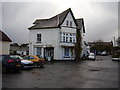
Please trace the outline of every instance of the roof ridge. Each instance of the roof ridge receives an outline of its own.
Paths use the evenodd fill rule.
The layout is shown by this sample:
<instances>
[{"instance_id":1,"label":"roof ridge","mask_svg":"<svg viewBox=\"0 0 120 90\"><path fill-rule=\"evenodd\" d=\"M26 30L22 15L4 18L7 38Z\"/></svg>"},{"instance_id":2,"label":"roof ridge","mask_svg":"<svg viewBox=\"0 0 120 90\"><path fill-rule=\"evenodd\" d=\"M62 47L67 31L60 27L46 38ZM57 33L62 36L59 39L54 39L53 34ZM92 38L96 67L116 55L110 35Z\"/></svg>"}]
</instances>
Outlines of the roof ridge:
<instances>
[{"instance_id":1,"label":"roof ridge","mask_svg":"<svg viewBox=\"0 0 120 90\"><path fill-rule=\"evenodd\" d=\"M60 15L72 9L70 8L66 10L65 10L62 12L50 18L52 18L56 16Z\"/></svg>"},{"instance_id":2,"label":"roof ridge","mask_svg":"<svg viewBox=\"0 0 120 90\"><path fill-rule=\"evenodd\" d=\"M68 9L50 18L46 19L36 19L33 23L34 25L35 23L35 25L28 28L30 30L31 29L44 28L47 26L48 27L59 27L63 22L69 11L70 13L71 9L71 8ZM47 20L48 20L48 21L47 22ZM52 22L54 23L51 23Z\"/></svg>"},{"instance_id":3,"label":"roof ridge","mask_svg":"<svg viewBox=\"0 0 120 90\"><path fill-rule=\"evenodd\" d=\"M75 20L80 20L85 18L78 18Z\"/></svg>"},{"instance_id":4,"label":"roof ridge","mask_svg":"<svg viewBox=\"0 0 120 90\"><path fill-rule=\"evenodd\" d=\"M72 9L70 8L56 15L51 17L52 18L42 19L35 19L38 20L49 20L59 15L63 14L63 13L68 11Z\"/></svg>"},{"instance_id":5,"label":"roof ridge","mask_svg":"<svg viewBox=\"0 0 120 90\"><path fill-rule=\"evenodd\" d=\"M36 21L32 24L36 24L28 28L29 30L34 29L40 29L47 28L51 28L56 27L54 28L58 27L59 29L60 26L64 21L68 14L69 12L71 14L76 25L77 27L78 25L77 20L76 18L75 20L75 18L71 9L72 8L69 8L64 11L50 18L46 19L36 19ZM82 19L83 22L81 23L84 25L83 21L84 23L83 18L79 18L78 20L81 19ZM48 20L48 21L47 22L47 20Z\"/></svg>"}]
</instances>

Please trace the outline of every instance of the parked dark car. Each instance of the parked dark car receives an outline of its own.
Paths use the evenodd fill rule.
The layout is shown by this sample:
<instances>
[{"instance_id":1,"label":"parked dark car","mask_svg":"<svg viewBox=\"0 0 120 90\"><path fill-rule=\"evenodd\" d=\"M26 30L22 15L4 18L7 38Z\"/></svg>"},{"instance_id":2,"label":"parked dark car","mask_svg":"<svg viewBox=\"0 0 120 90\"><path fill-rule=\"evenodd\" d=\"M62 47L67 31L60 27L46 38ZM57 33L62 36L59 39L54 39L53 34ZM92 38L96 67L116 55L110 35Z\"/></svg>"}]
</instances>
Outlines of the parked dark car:
<instances>
[{"instance_id":1,"label":"parked dark car","mask_svg":"<svg viewBox=\"0 0 120 90\"><path fill-rule=\"evenodd\" d=\"M97 55L101 55L101 52L97 52Z\"/></svg>"},{"instance_id":2,"label":"parked dark car","mask_svg":"<svg viewBox=\"0 0 120 90\"><path fill-rule=\"evenodd\" d=\"M32 69L33 67L33 62L28 60L23 59L21 56L17 55L11 55L12 58L17 58L21 60L22 68L23 69L29 69L27 68Z\"/></svg>"},{"instance_id":3,"label":"parked dark car","mask_svg":"<svg viewBox=\"0 0 120 90\"><path fill-rule=\"evenodd\" d=\"M2 61L2 72L4 73L10 71L19 71L21 68L21 60L20 59L16 59L12 57L10 56L12 55L0 55L0 61Z\"/></svg>"}]
</instances>

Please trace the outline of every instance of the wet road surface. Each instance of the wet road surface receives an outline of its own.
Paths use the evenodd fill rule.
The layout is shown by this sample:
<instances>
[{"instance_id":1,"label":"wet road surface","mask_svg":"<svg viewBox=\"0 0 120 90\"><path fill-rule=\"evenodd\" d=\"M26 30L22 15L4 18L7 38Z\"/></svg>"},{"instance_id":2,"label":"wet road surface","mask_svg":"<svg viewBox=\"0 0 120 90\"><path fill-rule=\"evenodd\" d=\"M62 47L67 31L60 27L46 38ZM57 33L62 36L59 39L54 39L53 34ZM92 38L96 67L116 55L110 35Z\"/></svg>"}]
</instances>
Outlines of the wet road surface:
<instances>
[{"instance_id":1,"label":"wet road surface","mask_svg":"<svg viewBox=\"0 0 120 90\"><path fill-rule=\"evenodd\" d=\"M2 75L2 84L3 88L117 88L118 86L118 62L114 61L111 60L113 59L109 56L97 56L97 60L96 61L86 60L78 63L71 61L63 61L55 62L51 64L46 64L44 69L37 68L33 68L32 70L24 70L18 73L7 73Z\"/></svg>"}]
</instances>

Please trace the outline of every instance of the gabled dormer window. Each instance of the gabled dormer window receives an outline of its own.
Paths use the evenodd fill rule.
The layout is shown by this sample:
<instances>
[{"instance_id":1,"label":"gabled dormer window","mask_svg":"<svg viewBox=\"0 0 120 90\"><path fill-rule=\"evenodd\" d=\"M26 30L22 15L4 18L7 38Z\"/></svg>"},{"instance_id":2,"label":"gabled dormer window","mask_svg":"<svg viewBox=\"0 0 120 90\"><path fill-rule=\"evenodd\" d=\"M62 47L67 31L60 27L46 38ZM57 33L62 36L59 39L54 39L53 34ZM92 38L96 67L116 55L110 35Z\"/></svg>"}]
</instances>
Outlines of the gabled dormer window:
<instances>
[{"instance_id":1,"label":"gabled dormer window","mask_svg":"<svg viewBox=\"0 0 120 90\"><path fill-rule=\"evenodd\" d=\"M37 34L37 42L40 43L41 43L41 34Z\"/></svg>"},{"instance_id":2,"label":"gabled dormer window","mask_svg":"<svg viewBox=\"0 0 120 90\"><path fill-rule=\"evenodd\" d=\"M72 27L72 21L70 21L70 27Z\"/></svg>"},{"instance_id":3,"label":"gabled dormer window","mask_svg":"<svg viewBox=\"0 0 120 90\"><path fill-rule=\"evenodd\" d=\"M67 19L66 24L67 27L69 25L69 21Z\"/></svg>"}]
</instances>

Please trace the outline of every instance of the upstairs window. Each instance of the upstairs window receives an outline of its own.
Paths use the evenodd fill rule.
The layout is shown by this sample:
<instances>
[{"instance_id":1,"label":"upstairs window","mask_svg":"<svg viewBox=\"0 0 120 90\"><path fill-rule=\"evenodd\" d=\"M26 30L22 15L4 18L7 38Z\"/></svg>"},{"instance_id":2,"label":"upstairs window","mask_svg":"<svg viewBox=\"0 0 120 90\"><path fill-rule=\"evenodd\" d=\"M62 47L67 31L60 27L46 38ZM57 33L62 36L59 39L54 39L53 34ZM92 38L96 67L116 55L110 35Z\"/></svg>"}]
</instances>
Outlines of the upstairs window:
<instances>
[{"instance_id":1,"label":"upstairs window","mask_svg":"<svg viewBox=\"0 0 120 90\"><path fill-rule=\"evenodd\" d=\"M37 42L41 42L41 34L37 34Z\"/></svg>"},{"instance_id":2,"label":"upstairs window","mask_svg":"<svg viewBox=\"0 0 120 90\"><path fill-rule=\"evenodd\" d=\"M72 37L70 37L70 42L72 42Z\"/></svg>"},{"instance_id":3,"label":"upstairs window","mask_svg":"<svg viewBox=\"0 0 120 90\"><path fill-rule=\"evenodd\" d=\"M60 38L61 43L62 42L69 43L75 43L76 41L76 34L74 33L61 33Z\"/></svg>"},{"instance_id":4,"label":"upstairs window","mask_svg":"<svg viewBox=\"0 0 120 90\"><path fill-rule=\"evenodd\" d=\"M63 36L63 42L65 42L65 36Z\"/></svg>"},{"instance_id":5,"label":"upstairs window","mask_svg":"<svg viewBox=\"0 0 120 90\"><path fill-rule=\"evenodd\" d=\"M65 33L62 33L61 36L61 41L64 42L65 42Z\"/></svg>"},{"instance_id":6,"label":"upstairs window","mask_svg":"<svg viewBox=\"0 0 120 90\"><path fill-rule=\"evenodd\" d=\"M70 21L70 27L72 27L72 21Z\"/></svg>"},{"instance_id":7,"label":"upstairs window","mask_svg":"<svg viewBox=\"0 0 120 90\"><path fill-rule=\"evenodd\" d=\"M68 34L66 34L66 42L68 42Z\"/></svg>"},{"instance_id":8,"label":"upstairs window","mask_svg":"<svg viewBox=\"0 0 120 90\"><path fill-rule=\"evenodd\" d=\"M73 34L73 42L76 42L76 34Z\"/></svg>"},{"instance_id":9,"label":"upstairs window","mask_svg":"<svg viewBox=\"0 0 120 90\"><path fill-rule=\"evenodd\" d=\"M76 36L73 36L73 42L76 42Z\"/></svg>"},{"instance_id":10,"label":"upstairs window","mask_svg":"<svg viewBox=\"0 0 120 90\"><path fill-rule=\"evenodd\" d=\"M72 42L72 38L73 34L70 34L69 41Z\"/></svg>"},{"instance_id":11,"label":"upstairs window","mask_svg":"<svg viewBox=\"0 0 120 90\"><path fill-rule=\"evenodd\" d=\"M66 24L67 27L69 25L69 21L67 19Z\"/></svg>"}]
</instances>

